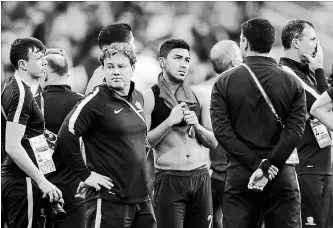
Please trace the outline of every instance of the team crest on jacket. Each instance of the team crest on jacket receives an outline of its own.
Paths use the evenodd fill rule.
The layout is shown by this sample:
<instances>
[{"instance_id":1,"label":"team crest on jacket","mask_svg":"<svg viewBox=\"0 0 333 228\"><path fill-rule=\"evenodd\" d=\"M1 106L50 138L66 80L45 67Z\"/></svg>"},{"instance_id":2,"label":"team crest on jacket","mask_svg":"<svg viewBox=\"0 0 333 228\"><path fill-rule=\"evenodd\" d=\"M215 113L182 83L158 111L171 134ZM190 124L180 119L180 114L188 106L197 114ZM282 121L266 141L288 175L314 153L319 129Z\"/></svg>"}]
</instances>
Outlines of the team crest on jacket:
<instances>
[{"instance_id":1,"label":"team crest on jacket","mask_svg":"<svg viewBox=\"0 0 333 228\"><path fill-rule=\"evenodd\" d=\"M137 101L136 103L135 101L135 105L138 110L142 110L142 108L141 104Z\"/></svg>"}]
</instances>

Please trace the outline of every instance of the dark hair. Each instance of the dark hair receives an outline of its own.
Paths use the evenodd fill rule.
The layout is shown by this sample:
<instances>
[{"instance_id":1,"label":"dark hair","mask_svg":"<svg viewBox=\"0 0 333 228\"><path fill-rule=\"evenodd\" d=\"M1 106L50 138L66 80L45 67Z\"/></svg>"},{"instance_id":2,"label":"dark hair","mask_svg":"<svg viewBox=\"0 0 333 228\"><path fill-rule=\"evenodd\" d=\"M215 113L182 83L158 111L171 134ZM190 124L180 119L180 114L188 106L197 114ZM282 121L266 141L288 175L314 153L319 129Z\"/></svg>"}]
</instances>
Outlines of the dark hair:
<instances>
[{"instance_id":1,"label":"dark hair","mask_svg":"<svg viewBox=\"0 0 333 228\"><path fill-rule=\"evenodd\" d=\"M107 45L109 45L116 42L122 42L129 43L131 36L130 37L131 30L131 26L125 23L116 23L118 24L113 24L105 27L101 30L98 37L98 41L100 49L102 49L102 46Z\"/></svg>"},{"instance_id":2,"label":"dark hair","mask_svg":"<svg viewBox=\"0 0 333 228\"><path fill-rule=\"evenodd\" d=\"M129 60L132 67L136 62L137 61L136 56L136 55L132 47L127 43L112 43L109 47L105 49L99 57L99 62L103 67L104 65L104 60L107 58L109 58L114 55L118 53L121 53L125 55Z\"/></svg>"},{"instance_id":3,"label":"dark hair","mask_svg":"<svg viewBox=\"0 0 333 228\"><path fill-rule=\"evenodd\" d=\"M166 41L161 45L160 50L159 56L162 57L166 58L168 54L171 50L176 48L187 49L189 51L190 51L190 47L186 41L182 39L170 39Z\"/></svg>"},{"instance_id":4,"label":"dark hair","mask_svg":"<svg viewBox=\"0 0 333 228\"><path fill-rule=\"evenodd\" d=\"M243 35L248 41L250 45L250 50L255 52L262 53L269 53L275 41L275 29L269 21L265 19L259 18L256 18L249 20L241 24L241 31Z\"/></svg>"},{"instance_id":5,"label":"dark hair","mask_svg":"<svg viewBox=\"0 0 333 228\"><path fill-rule=\"evenodd\" d=\"M29 59L29 49L33 52L37 51L38 52L40 51L45 52L45 47L43 43L39 40L35 38L31 37L26 37L28 38L19 38L15 40L14 41L11 45L10 54L10 59L11 63L15 69L18 69L18 61L23 59L24 60L28 61Z\"/></svg>"},{"instance_id":6,"label":"dark hair","mask_svg":"<svg viewBox=\"0 0 333 228\"><path fill-rule=\"evenodd\" d=\"M47 58L48 65L54 72L61 76L69 74L68 73L68 63L66 58L65 53L62 49L47 49L45 54L46 60ZM61 61L56 60L49 55L59 55L63 57L63 61L59 62Z\"/></svg>"},{"instance_id":7,"label":"dark hair","mask_svg":"<svg viewBox=\"0 0 333 228\"><path fill-rule=\"evenodd\" d=\"M313 24L307 21L303 20L297 20L299 19L290 21L283 27L281 36L282 44L285 50L286 49L290 49L291 47L292 40L295 39L302 38L303 34L303 31L306 26L307 25L312 27L313 28L314 28Z\"/></svg>"}]
</instances>

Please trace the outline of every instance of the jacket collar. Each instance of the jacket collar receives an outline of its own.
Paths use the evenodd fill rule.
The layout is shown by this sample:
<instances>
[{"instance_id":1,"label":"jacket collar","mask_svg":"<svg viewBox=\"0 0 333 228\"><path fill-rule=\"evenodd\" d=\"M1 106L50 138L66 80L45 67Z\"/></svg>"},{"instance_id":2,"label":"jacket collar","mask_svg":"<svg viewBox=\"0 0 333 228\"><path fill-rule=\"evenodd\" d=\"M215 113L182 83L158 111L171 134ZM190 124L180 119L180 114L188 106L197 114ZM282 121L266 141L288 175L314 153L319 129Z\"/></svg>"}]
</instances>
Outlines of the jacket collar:
<instances>
[{"instance_id":1,"label":"jacket collar","mask_svg":"<svg viewBox=\"0 0 333 228\"><path fill-rule=\"evenodd\" d=\"M44 90L46 91L44 92L61 92L71 90L71 87L70 86L66 84L61 84L63 85L50 85L46 86Z\"/></svg>"},{"instance_id":2,"label":"jacket collar","mask_svg":"<svg viewBox=\"0 0 333 228\"><path fill-rule=\"evenodd\" d=\"M282 64L294 69L296 69L304 73L304 74L308 74L309 72L309 66L310 65L299 62L296 61L286 57L281 57L280 59L280 63L282 63Z\"/></svg>"},{"instance_id":3,"label":"jacket collar","mask_svg":"<svg viewBox=\"0 0 333 228\"><path fill-rule=\"evenodd\" d=\"M276 60L270 57L262 56L247 56L249 57L244 57L243 61L245 62L243 63L250 64L265 63L270 64L274 64L278 65L277 64Z\"/></svg>"}]
</instances>

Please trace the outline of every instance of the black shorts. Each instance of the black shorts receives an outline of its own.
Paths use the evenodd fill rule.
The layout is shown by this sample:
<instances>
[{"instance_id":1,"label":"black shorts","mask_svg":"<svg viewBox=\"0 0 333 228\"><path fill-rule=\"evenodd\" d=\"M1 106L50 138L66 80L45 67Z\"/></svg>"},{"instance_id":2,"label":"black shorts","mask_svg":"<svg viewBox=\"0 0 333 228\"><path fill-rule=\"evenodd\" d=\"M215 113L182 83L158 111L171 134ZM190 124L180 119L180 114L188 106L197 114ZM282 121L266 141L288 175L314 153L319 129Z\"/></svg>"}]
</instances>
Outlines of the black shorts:
<instances>
[{"instance_id":1,"label":"black shorts","mask_svg":"<svg viewBox=\"0 0 333 228\"><path fill-rule=\"evenodd\" d=\"M333 197L332 176L326 175L313 175L305 174L299 176L300 186L301 191L302 215L302 222L303 228L309 227L318 228L333 228Z\"/></svg>"},{"instance_id":2,"label":"black shorts","mask_svg":"<svg viewBox=\"0 0 333 228\"><path fill-rule=\"evenodd\" d=\"M156 228L156 221L152 205L150 201L134 204L119 204L113 203L99 198L88 201L84 204L86 212L85 223L87 228L152 228Z\"/></svg>"},{"instance_id":3,"label":"black shorts","mask_svg":"<svg viewBox=\"0 0 333 228\"><path fill-rule=\"evenodd\" d=\"M5 176L1 176L1 186L3 214L7 225L12 228L23 228L21 227L35 228L39 219L40 215L41 203L42 197L42 193L35 182L29 177L21 177L17 178Z\"/></svg>"},{"instance_id":4,"label":"black shorts","mask_svg":"<svg viewBox=\"0 0 333 228\"><path fill-rule=\"evenodd\" d=\"M255 192L247 188L249 179L253 172L241 165L235 165L237 166L228 167L223 202L223 228L239 228L260 227L262 220L262 215L267 228L301 228L301 202L298 181L294 166L285 165L281 167L277 176L265 186L263 192Z\"/></svg>"},{"instance_id":5,"label":"black shorts","mask_svg":"<svg viewBox=\"0 0 333 228\"><path fill-rule=\"evenodd\" d=\"M207 168L195 169L197 170L187 171L163 170L156 173L155 186L154 205L158 228L201 228L210 227L212 222L212 202L210 177Z\"/></svg>"}]
</instances>

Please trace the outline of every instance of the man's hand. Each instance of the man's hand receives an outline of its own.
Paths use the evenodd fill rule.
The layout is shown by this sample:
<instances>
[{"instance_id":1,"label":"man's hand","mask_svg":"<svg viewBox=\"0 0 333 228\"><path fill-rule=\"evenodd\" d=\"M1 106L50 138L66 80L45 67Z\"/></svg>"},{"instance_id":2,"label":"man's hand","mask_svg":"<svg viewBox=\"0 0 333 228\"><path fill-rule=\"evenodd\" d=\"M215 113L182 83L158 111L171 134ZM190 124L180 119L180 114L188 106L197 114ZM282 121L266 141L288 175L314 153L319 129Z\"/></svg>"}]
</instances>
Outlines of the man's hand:
<instances>
[{"instance_id":1,"label":"man's hand","mask_svg":"<svg viewBox=\"0 0 333 228\"><path fill-rule=\"evenodd\" d=\"M170 125L173 126L182 122L184 117L183 110L186 106L186 104L187 103L183 102L174 107L171 112L168 118Z\"/></svg>"},{"instance_id":2,"label":"man's hand","mask_svg":"<svg viewBox=\"0 0 333 228\"><path fill-rule=\"evenodd\" d=\"M270 181L272 181L277 175L279 171L280 170L273 165L271 165L268 170L269 178Z\"/></svg>"},{"instance_id":3,"label":"man's hand","mask_svg":"<svg viewBox=\"0 0 333 228\"><path fill-rule=\"evenodd\" d=\"M321 46L320 45L319 40L317 43L317 52L315 57L310 56L308 53L303 53L303 56L307 58L309 62L309 66L311 67L315 70L319 68L323 68L323 50Z\"/></svg>"},{"instance_id":4,"label":"man's hand","mask_svg":"<svg viewBox=\"0 0 333 228\"><path fill-rule=\"evenodd\" d=\"M248 188L255 191L263 191L264 188L268 182L268 179L263 175L263 171L259 168L251 175L248 185Z\"/></svg>"},{"instance_id":5,"label":"man's hand","mask_svg":"<svg viewBox=\"0 0 333 228\"><path fill-rule=\"evenodd\" d=\"M56 186L51 183L45 178L46 179L43 179L37 183L39 188L40 188L43 193L43 198L49 198L49 202L58 201L62 199L62 193Z\"/></svg>"},{"instance_id":6,"label":"man's hand","mask_svg":"<svg viewBox=\"0 0 333 228\"><path fill-rule=\"evenodd\" d=\"M88 187L85 183L85 182L82 181L80 182L75 195L75 198L80 198L84 199L85 197L86 192Z\"/></svg>"},{"instance_id":7,"label":"man's hand","mask_svg":"<svg viewBox=\"0 0 333 228\"><path fill-rule=\"evenodd\" d=\"M198 119L194 111L192 111L186 110L188 111L184 111L184 120L188 125L197 126L199 123Z\"/></svg>"},{"instance_id":8,"label":"man's hand","mask_svg":"<svg viewBox=\"0 0 333 228\"><path fill-rule=\"evenodd\" d=\"M92 187L96 189L96 191L100 191L101 189L101 187L105 187L106 189L110 190L114 185L111 178L104 176L92 171L90 175L84 182L86 187Z\"/></svg>"}]
</instances>

